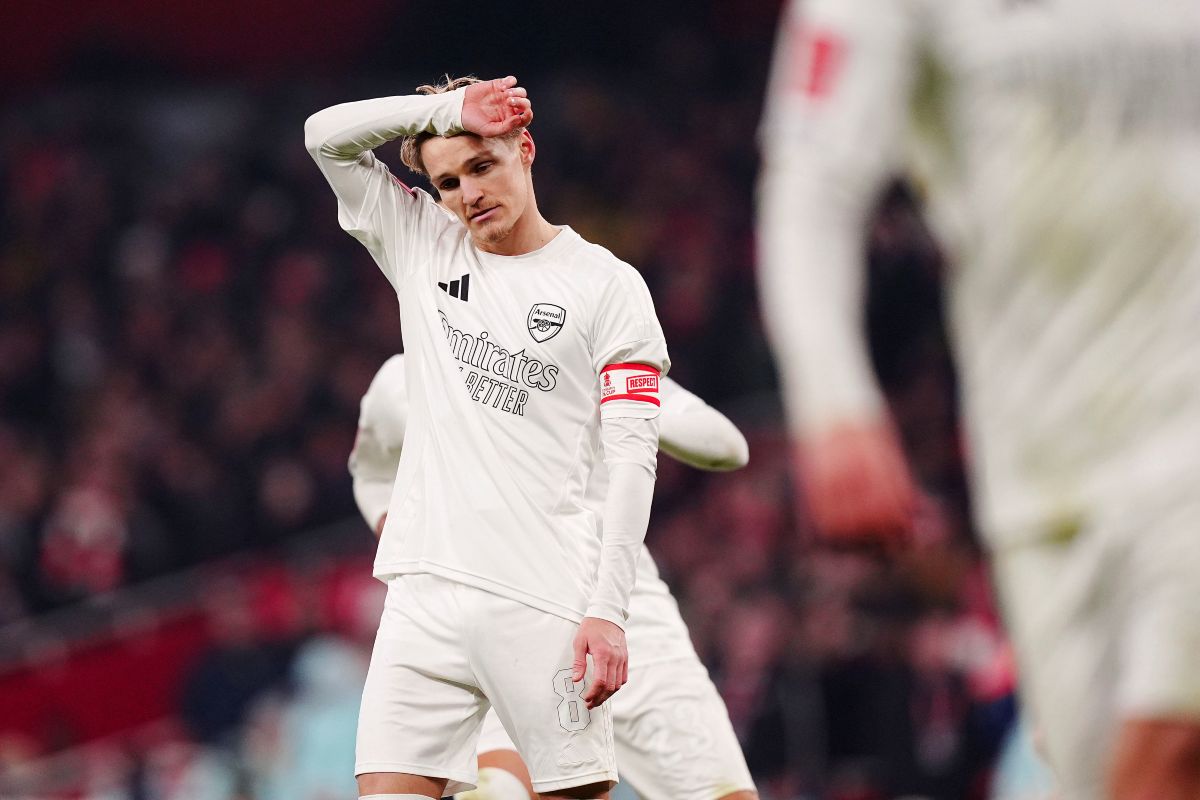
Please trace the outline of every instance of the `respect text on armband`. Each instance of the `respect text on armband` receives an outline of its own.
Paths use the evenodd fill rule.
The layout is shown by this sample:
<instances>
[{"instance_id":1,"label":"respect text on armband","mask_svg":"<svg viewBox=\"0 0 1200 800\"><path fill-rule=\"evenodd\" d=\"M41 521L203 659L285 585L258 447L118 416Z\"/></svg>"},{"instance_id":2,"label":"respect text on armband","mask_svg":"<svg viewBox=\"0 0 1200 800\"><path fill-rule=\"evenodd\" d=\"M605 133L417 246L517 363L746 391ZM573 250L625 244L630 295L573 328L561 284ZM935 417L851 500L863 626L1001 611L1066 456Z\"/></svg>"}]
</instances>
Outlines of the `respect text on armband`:
<instances>
[{"instance_id":1,"label":"respect text on armband","mask_svg":"<svg viewBox=\"0 0 1200 800\"><path fill-rule=\"evenodd\" d=\"M527 356L524 349L514 352L495 342L487 330L472 335L454 327L442 312L441 320L451 353L465 374L465 385L473 400L513 414L524 416L531 389L549 393L556 387L559 367Z\"/></svg>"}]
</instances>

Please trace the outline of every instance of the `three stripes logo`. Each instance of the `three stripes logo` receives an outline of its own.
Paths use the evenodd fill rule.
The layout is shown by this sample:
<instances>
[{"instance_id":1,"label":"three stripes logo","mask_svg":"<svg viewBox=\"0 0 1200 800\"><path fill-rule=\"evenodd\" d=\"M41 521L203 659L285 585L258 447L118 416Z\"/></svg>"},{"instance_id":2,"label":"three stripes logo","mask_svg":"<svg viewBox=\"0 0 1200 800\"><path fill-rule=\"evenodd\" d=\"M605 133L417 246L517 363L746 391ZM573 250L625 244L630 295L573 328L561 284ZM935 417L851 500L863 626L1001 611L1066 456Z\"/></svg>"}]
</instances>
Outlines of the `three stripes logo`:
<instances>
[{"instance_id":1,"label":"three stripes logo","mask_svg":"<svg viewBox=\"0 0 1200 800\"><path fill-rule=\"evenodd\" d=\"M438 282L437 286L451 297L458 299L464 302L468 302L469 286L469 273L463 275L458 279L448 282Z\"/></svg>"}]
</instances>

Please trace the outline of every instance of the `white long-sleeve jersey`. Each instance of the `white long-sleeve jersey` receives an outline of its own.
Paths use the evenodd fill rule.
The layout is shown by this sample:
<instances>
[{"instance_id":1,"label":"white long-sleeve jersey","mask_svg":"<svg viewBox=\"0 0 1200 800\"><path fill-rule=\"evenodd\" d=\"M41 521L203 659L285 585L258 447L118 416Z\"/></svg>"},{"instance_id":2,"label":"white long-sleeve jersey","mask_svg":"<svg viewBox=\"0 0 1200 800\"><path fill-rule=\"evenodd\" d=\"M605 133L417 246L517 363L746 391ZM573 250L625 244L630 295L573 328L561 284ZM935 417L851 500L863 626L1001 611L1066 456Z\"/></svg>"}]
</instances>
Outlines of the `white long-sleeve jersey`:
<instances>
[{"instance_id":1,"label":"white long-sleeve jersey","mask_svg":"<svg viewBox=\"0 0 1200 800\"><path fill-rule=\"evenodd\" d=\"M396 355L387 360L377 373L361 402L358 435L349 462L358 509L373 530L386 511L403 448L408 416L404 355ZM668 377L660 384L660 448L687 464L709 470L734 470L746 464L749 456L746 440L729 419ZM638 668L654 663L695 656L674 598L659 574L650 552L643 546L637 565L637 579L630 601L626 634L631 666ZM608 471L602 465L592 472L585 495L585 504L599 514L608 491Z\"/></svg>"},{"instance_id":2,"label":"white long-sleeve jersey","mask_svg":"<svg viewBox=\"0 0 1200 800\"><path fill-rule=\"evenodd\" d=\"M462 90L442 95L383 98L334 106L311 116L305 126L306 146L337 196L339 224L367 248L398 294L407 354L407 439L373 570L378 577L422 571L481 588L576 621L588 614L623 624L646 519L621 519L602 543L598 515L582 503L588 478L601 459L602 436L608 464L649 472L633 487L647 496L629 499L628 506L648 516L658 412L657 377L670 366L664 340L646 285L634 269L566 227L538 251L508 258L477 250L464 226L424 192L404 186L371 151L391 139L425 130L443 134L461 131Z\"/></svg>"},{"instance_id":3,"label":"white long-sleeve jersey","mask_svg":"<svg viewBox=\"0 0 1200 800\"><path fill-rule=\"evenodd\" d=\"M930 218L955 267L950 283L952 321L982 527L999 544L1076 522L1088 508L1194 492L1200 474L1200 5L1190 0L808 0L791 3L784 13L763 128L764 166L760 186L761 292L794 429L801 435L878 413L882 405L865 347L861 316L864 226L882 183L899 167L911 168L927 191Z\"/></svg>"}]
</instances>

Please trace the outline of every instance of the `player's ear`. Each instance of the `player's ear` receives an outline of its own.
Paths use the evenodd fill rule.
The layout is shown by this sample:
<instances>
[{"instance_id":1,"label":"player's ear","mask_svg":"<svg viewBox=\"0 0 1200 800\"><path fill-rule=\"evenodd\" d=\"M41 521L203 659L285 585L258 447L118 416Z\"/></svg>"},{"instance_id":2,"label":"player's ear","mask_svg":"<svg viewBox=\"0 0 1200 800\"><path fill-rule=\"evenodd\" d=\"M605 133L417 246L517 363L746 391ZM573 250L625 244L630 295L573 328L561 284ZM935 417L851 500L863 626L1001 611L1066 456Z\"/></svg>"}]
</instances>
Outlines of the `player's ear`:
<instances>
[{"instance_id":1,"label":"player's ear","mask_svg":"<svg viewBox=\"0 0 1200 800\"><path fill-rule=\"evenodd\" d=\"M529 131L526 129L521 131L520 135L517 140L518 149L522 165L526 167L531 166L535 158L536 152L536 146L532 137Z\"/></svg>"}]
</instances>

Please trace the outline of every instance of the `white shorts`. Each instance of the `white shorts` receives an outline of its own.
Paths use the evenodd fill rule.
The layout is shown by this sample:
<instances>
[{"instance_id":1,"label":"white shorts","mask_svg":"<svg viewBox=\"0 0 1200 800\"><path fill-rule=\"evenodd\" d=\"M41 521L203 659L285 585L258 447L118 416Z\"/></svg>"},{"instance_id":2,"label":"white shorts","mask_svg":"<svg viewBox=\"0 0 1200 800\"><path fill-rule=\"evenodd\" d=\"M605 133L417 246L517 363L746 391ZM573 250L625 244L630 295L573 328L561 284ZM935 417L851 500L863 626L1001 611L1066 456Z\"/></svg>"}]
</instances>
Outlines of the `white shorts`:
<instances>
[{"instance_id":1,"label":"white shorts","mask_svg":"<svg viewBox=\"0 0 1200 800\"><path fill-rule=\"evenodd\" d=\"M715 800L737 791L756 791L723 701L702 664L694 657L687 659L659 662L630 670L629 681L605 704L612 707L618 767L621 775L643 800ZM514 748L497 716L488 714L479 742L479 753Z\"/></svg>"},{"instance_id":2,"label":"white shorts","mask_svg":"<svg viewBox=\"0 0 1200 800\"><path fill-rule=\"evenodd\" d=\"M737 791L756 791L724 703L703 665L694 658L655 663L630 670L629 682L612 697L618 768L643 800L715 800Z\"/></svg>"},{"instance_id":3,"label":"white shorts","mask_svg":"<svg viewBox=\"0 0 1200 800\"><path fill-rule=\"evenodd\" d=\"M1200 723L1200 591L1195 587L1200 568L1200 503L1146 513L1133 508L1098 519L1069 538L1000 550L993 561L1009 630L1017 652L1022 697L1042 735L1064 799L1101 797L1113 745L1121 720L1133 718L1191 718Z\"/></svg>"},{"instance_id":4,"label":"white shorts","mask_svg":"<svg viewBox=\"0 0 1200 800\"><path fill-rule=\"evenodd\" d=\"M505 729L494 709L490 709L484 719L478 741L477 750L478 754L482 754L497 751L516 751L517 748Z\"/></svg>"},{"instance_id":5,"label":"white shorts","mask_svg":"<svg viewBox=\"0 0 1200 800\"><path fill-rule=\"evenodd\" d=\"M608 704L589 711L578 694L592 677L577 685L571 682L572 644L578 624L506 598L426 573L392 577L365 685L359 721L355 773L398 772L447 779L446 795L467 790L476 785L476 743L484 716L491 706L511 733L539 793L617 779L611 713Z\"/></svg>"}]
</instances>

